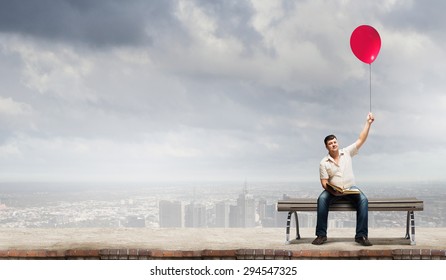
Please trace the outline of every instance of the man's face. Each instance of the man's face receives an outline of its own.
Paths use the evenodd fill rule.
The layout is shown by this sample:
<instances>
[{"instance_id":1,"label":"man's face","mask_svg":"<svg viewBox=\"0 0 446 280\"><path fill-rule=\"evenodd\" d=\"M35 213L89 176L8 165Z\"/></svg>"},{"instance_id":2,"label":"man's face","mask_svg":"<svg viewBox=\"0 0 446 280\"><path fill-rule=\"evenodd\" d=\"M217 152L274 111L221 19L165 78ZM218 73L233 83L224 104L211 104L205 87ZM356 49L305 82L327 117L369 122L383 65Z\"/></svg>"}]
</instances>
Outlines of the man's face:
<instances>
[{"instance_id":1,"label":"man's face","mask_svg":"<svg viewBox=\"0 0 446 280\"><path fill-rule=\"evenodd\" d=\"M338 143L336 138L333 139L328 141L326 145L326 147L329 153L335 152L338 151Z\"/></svg>"}]
</instances>

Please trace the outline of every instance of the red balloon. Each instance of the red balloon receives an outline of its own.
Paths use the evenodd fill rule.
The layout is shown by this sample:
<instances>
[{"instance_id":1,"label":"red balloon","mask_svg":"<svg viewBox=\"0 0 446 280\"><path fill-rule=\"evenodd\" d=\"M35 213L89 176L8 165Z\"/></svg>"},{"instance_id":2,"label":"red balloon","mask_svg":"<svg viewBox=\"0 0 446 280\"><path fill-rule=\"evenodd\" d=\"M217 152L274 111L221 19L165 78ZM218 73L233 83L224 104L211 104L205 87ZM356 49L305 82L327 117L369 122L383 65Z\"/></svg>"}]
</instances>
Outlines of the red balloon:
<instances>
[{"instance_id":1,"label":"red balloon","mask_svg":"<svg viewBox=\"0 0 446 280\"><path fill-rule=\"evenodd\" d=\"M350 41L350 45L353 52L356 57L364 63L371 64L377 57L381 47L381 41L379 33L371 26L367 25L361 25L356 28L351 35Z\"/></svg>"}]
</instances>

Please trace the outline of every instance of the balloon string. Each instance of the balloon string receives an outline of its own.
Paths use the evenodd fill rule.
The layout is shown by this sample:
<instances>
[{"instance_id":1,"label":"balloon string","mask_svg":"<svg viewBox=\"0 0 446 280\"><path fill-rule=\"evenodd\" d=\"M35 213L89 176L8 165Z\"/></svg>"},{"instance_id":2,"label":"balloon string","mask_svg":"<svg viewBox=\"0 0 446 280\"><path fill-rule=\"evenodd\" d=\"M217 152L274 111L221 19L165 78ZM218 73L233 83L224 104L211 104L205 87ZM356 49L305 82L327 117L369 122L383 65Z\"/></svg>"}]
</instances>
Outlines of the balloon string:
<instances>
[{"instance_id":1,"label":"balloon string","mask_svg":"<svg viewBox=\"0 0 446 280\"><path fill-rule=\"evenodd\" d=\"M369 112L372 112L372 83L371 78L372 80L371 67L371 62L369 65L369 80L370 88L370 92L369 96L370 96L369 104L370 110Z\"/></svg>"}]
</instances>

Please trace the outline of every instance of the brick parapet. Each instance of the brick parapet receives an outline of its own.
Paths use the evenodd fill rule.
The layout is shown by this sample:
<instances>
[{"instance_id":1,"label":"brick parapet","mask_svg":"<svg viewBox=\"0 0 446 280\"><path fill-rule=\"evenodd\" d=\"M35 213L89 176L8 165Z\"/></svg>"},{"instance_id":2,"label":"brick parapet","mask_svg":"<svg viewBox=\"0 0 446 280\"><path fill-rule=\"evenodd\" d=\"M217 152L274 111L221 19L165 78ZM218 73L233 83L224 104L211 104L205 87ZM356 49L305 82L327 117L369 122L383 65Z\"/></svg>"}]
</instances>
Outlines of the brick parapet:
<instances>
[{"instance_id":1,"label":"brick parapet","mask_svg":"<svg viewBox=\"0 0 446 280\"><path fill-rule=\"evenodd\" d=\"M80 249L58 250L46 250L42 249L34 250L0 250L0 259L22 259L26 260L33 259L48 259L73 260L77 259L82 260L145 260L168 259L179 260L190 259L201 260L199 259L210 260L214 259L219 260L223 259L234 260L294 260L323 259L327 260L342 259L387 260L446 260L446 250L430 249L400 249L378 250L368 249L347 251L349 250L294 250L272 249L249 249L227 250L171 250L149 249L120 249Z\"/></svg>"}]
</instances>

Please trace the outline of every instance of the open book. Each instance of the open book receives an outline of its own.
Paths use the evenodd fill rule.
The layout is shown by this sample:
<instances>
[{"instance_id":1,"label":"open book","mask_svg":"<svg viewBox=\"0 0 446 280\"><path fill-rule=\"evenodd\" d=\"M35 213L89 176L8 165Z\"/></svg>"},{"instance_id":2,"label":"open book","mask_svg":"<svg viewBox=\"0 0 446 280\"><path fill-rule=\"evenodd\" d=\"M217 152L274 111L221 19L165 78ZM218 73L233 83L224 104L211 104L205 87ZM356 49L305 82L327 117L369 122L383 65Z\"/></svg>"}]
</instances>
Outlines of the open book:
<instances>
[{"instance_id":1,"label":"open book","mask_svg":"<svg viewBox=\"0 0 446 280\"><path fill-rule=\"evenodd\" d=\"M328 182L327 181L326 186L332 189L336 192L340 194L346 195L349 194L360 194L360 191L358 189L352 188L344 188L337 186L333 185Z\"/></svg>"}]
</instances>

